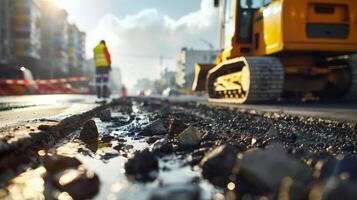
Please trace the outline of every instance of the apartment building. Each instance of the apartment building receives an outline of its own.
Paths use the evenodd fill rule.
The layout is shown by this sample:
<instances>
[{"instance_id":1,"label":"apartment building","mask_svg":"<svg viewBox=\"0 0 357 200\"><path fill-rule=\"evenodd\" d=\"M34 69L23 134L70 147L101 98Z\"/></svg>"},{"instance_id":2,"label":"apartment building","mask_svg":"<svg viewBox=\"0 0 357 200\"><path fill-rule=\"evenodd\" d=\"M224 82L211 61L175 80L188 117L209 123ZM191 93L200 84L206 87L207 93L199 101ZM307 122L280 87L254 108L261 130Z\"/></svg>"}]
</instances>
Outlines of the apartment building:
<instances>
[{"instance_id":1,"label":"apartment building","mask_svg":"<svg viewBox=\"0 0 357 200\"><path fill-rule=\"evenodd\" d=\"M200 63L205 64L214 63L215 60L218 53L218 50L203 50L189 49L185 47L181 49L178 59L177 64L177 71L176 82L180 87L191 88L193 83L195 70L195 65L196 63Z\"/></svg>"},{"instance_id":2,"label":"apartment building","mask_svg":"<svg viewBox=\"0 0 357 200\"><path fill-rule=\"evenodd\" d=\"M74 66L80 70L84 64L85 50L85 33L80 31L73 25L69 25L67 18L67 12L58 8L50 0L0 0L0 64L5 65L23 65L30 69L36 78L51 78L69 76L71 66Z\"/></svg>"},{"instance_id":3,"label":"apartment building","mask_svg":"<svg viewBox=\"0 0 357 200\"><path fill-rule=\"evenodd\" d=\"M81 32L77 27L76 25L72 24L70 24L68 30L68 63L69 69L71 74L76 75L82 74L83 73L83 69L85 54L85 33Z\"/></svg>"},{"instance_id":4,"label":"apartment building","mask_svg":"<svg viewBox=\"0 0 357 200\"><path fill-rule=\"evenodd\" d=\"M10 46L10 29L8 28L10 23L10 17L9 12L10 4L10 0L1 0L0 3L0 65L9 62L10 59L11 61Z\"/></svg>"}]
</instances>

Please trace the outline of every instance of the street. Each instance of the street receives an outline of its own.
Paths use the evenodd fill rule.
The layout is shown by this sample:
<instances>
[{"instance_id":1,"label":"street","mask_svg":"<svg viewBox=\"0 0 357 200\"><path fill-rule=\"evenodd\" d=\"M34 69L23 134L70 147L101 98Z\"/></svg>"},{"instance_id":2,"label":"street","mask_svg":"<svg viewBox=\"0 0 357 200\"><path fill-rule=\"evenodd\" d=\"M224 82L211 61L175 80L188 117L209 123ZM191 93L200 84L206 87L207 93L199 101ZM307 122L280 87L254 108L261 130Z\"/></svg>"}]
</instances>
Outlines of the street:
<instances>
[{"instance_id":1,"label":"street","mask_svg":"<svg viewBox=\"0 0 357 200\"><path fill-rule=\"evenodd\" d=\"M56 119L59 120L64 117L70 115L78 114L85 111L89 110L95 107L95 97L91 96L73 95L29 95L27 96L16 96L0 97L0 128L5 126L14 125L20 123L27 122L30 120L42 118L50 118L54 120Z\"/></svg>"},{"instance_id":2,"label":"street","mask_svg":"<svg viewBox=\"0 0 357 200\"><path fill-rule=\"evenodd\" d=\"M356 135L357 127L355 118L356 108L355 104L322 103L292 104L243 105L211 104L204 98L185 96L174 98L165 98L135 97L115 99L104 107L93 103L94 97L61 96L62 100L58 100L59 96L30 96L9 99L5 103L10 107L1 111L2 121L7 124L2 130L2 145L0 149L1 175L0 199L45 199L70 197L76 199L172 199L178 191L186 199L226 199L239 198L242 194L258 198L262 194L276 200L274 196L288 191L280 187L281 181L287 175L297 183L306 185L295 188L296 192L308 195L317 188L324 187L325 180L348 173L354 179L354 168L344 168L356 162L353 156L357 153ZM347 190L346 196L356 194L347 185L336 183L338 189L332 191L329 195L342 195L339 190ZM74 115L85 112L94 108L98 109L84 117L73 117ZM26 122L10 115L10 108L15 108L14 116L26 116ZM330 167L334 167L342 165L344 170L330 171ZM46 98L50 99L42 103L37 100ZM233 169L239 166L241 170L237 172ZM33 105L28 107L18 108L22 105ZM333 157L340 154L339 161ZM342 120L332 120L338 118Z\"/></svg>"},{"instance_id":3,"label":"street","mask_svg":"<svg viewBox=\"0 0 357 200\"><path fill-rule=\"evenodd\" d=\"M59 119L69 115L77 114L95 107L95 96L85 95L29 95L27 96L16 96L0 97L0 127L27 121L33 119L43 118L48 117L54 119ZM354 102L346 102L342 101L338 102L318 102L296 103L287 102L279 103L244 104L243 105L235 104L228 104L208 103L207 98L203 97L187 96L168 97L169 101L180 102L188 102L192 101L199 102L213 106L221 106L251 110L255 110L259 112L269 112L282 113L300 116L308 116L334 120L357 121L357 104Z\"/></svg>"},{"instance_id":4,"label":"street","mask_svg":"<svg viewBox=\"0 0 357 200\"><path fill-rule=\"evenodd\" d=\"M357 200L357 0L195 0L191 1L167 0L0 0L0 200L201 200Z\"/></svg>"},{"instance_id":5,"label":"street","mask_svg":"<svg viewBox=\"0 0 357 200\"><path fill-rule=\"evenodd\" d=\"M237 108L249 110L253 110L263 112L271 112L282 113L300 116L307 116L320 118L327 119L338 120L353 121L357 121L357 103L353 101L347 101L339 100L341 101L309 102L290 102L288 101L271 103L263 103L265 102L254 104L228 104L216 103L208 102L207 97L187 96L175 96L166 98L167 99L174 102L185 102L190 101L199 102L213 106L223 106L233 108Z\"/></svg>"}]
</instances>

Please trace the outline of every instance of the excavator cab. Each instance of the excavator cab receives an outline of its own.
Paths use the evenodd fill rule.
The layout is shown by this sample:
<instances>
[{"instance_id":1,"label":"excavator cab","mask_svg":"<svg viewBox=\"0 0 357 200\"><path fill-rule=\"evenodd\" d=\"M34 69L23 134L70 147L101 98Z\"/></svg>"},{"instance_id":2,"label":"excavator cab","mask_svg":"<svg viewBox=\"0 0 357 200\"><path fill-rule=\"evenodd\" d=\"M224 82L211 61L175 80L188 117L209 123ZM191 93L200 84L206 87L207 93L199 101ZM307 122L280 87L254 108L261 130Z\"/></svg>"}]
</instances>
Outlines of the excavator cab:
<instances>
[{"instance_id":1,"label":"excavator cab","mask_svg":"<svg viewBox=\"0 0 357 200\"><path fill-rule=\"evenodd\" d=\"M193 87L195 91L205 91L211 101L242 103L275 100L282 96L291 96L312 94L321 98L336 98L347 97L351 99L357 99L357 67L356 59L351 55L357 53L357 24L354 16L357 16L357 1L353 0L224 0L216 0L214 4L220 7L221 27L221 51L213 65L196 65L196 73Z\"/></svg>"}]
</instances>

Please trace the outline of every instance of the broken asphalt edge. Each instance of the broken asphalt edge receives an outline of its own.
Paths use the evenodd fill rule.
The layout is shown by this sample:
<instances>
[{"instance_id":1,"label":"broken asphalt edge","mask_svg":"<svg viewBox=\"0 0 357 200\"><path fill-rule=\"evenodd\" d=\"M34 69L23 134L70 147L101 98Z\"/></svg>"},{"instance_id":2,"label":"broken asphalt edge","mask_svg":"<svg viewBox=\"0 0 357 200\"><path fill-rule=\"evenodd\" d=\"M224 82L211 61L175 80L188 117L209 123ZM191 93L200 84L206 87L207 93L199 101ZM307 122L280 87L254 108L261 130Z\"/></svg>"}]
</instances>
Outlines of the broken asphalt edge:
<instances>
[{"instance_id":1,"label":"broken asphalt edge","mask_svg":"<svg viewBox=\"0 0 357 200\"><path fill-rule=\"evenodd\" d=\"M23 171L19 166L24 165L36 166L39 162L38 150L46 150L52 147L56 144L61 140L75 131L80 129L84 124L86 122L97 115L101 111L116 105L120 103L120 101L114 100L111 103L100 105L94 108L84 112L80 114L76 114L68 117L62 120L54 125L50 126L48 130L44 131L39 130L39 132L31 133L29 137L24 138L10 144L5 143L1 144L6 146L0 149L0 188L5 180L2 179L7 178L5 179L12 178L7 176L3 177L5 172L10 171L17 174Z\"/></svg>"}]
</instances>

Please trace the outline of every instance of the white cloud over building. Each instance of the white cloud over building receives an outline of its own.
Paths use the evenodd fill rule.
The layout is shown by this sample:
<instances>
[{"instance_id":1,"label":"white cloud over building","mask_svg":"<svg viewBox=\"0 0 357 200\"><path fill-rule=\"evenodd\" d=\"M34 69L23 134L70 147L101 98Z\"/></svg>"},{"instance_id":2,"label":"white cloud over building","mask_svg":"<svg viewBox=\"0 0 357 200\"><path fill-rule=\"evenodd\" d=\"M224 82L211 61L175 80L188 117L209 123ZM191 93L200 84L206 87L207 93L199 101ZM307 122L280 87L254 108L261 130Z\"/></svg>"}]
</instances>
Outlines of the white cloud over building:
<instances>
[{"instance_id":1,"label":"white cloud over building","mask_svg":"<svg viewBox=\"0 0 357 200\"><path fill-rule=\"evenodd\" d=\"M208 49L201 40L201 37L211 42L218 48L219 36L218 9L214 8L211 0L202 0L200 9L176 20L161 14L159 10L155 9L146 9L134 15L127 16L121 19L112 14L108 14L101 18L95 29L88 33L87 47L88 57L91 57L92 49L100 40L105 39L112 54L113 67L120 67L122 70L123 82L131 88L138 79L146 77L153 79L160 77L160 56L171 58L162 60L164 67L168 67L174 69L176 65L176 59L182 46L205 49L204 48Z\"/></svg>"}]
</instances>

